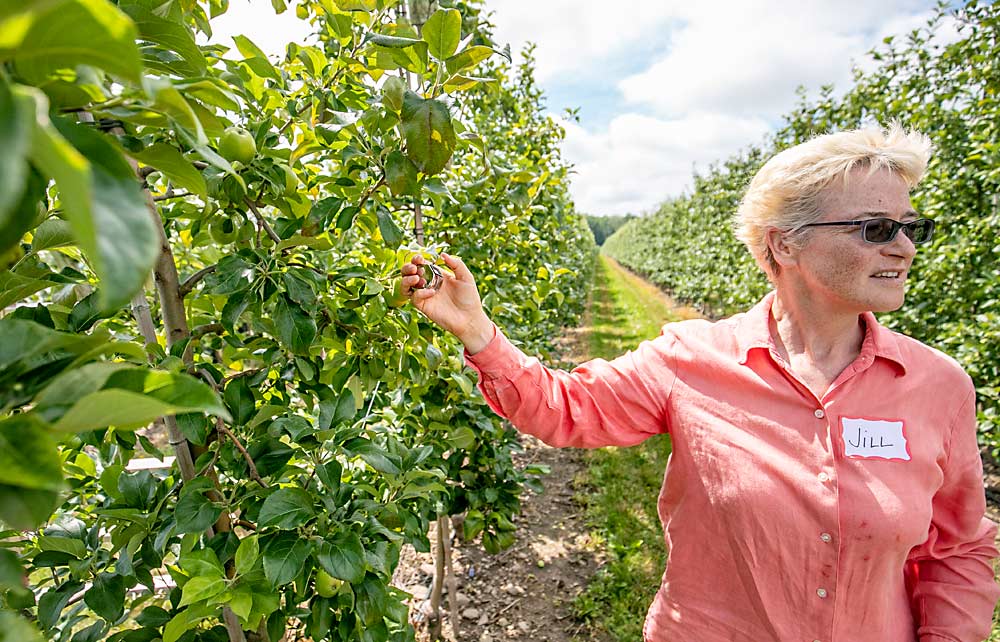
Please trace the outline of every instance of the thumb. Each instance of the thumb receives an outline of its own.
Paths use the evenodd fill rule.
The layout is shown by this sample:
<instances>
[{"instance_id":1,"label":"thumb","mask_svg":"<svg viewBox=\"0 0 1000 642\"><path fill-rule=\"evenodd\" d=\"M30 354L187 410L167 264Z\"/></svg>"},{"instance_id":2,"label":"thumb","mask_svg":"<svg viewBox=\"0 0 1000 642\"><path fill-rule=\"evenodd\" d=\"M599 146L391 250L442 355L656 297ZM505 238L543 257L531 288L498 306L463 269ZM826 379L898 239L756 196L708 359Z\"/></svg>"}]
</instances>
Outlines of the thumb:
<instances>
[{"instance_id":1,"label":"thumb","mask_svg":"<svg viewBox=\"0 0 1000 642\"><path fill-rule=\"evenodd\" d=\"M454 273L458 280L468 282L474 282L474 278L471 272L461 259L456 256L443 253L441 255L446 264Z\"/></svg>"}]
</instances>

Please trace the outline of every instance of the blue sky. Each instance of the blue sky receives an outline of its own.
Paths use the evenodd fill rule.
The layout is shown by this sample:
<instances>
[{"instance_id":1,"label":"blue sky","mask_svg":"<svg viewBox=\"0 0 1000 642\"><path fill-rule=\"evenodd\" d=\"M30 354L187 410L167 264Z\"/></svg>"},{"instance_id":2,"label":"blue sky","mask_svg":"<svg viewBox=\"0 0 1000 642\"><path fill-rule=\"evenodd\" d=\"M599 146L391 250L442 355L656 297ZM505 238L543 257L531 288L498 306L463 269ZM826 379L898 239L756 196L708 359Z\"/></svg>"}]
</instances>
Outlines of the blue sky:
<instances>
[{"instance_id":1,"label":"blue sky","mask_svg":"<svg viewBox=\"0 0 1000 642\"><path fill-rule=\"evenodd\" d=\"M703 168L763 139L795 103L795 89L801 85L814 95L822 84L832 83L841 90L850 85L852 64L871 65L865 53L888 35L905 33L924 24L933 12L933 0L718 0L712 3L692 3L686 0L618 0L614 3L573 0L487 0L497 40L519 51L528 42L535 42L536 76L547 97L548 109L568 129L563 155L576 166L570 189L579 211L596 214L638 213L654 209L663 199L682 193L690 184L693 169ZM215 21L216 41L231 45L228 36L244 32L269 53L283 54L285 42L303 39L308 30L290 11L276 17L267 0L231 0L229 12ZM562 119L566 107L579 107L579 123Z\"/></svg>"}]
</instances>

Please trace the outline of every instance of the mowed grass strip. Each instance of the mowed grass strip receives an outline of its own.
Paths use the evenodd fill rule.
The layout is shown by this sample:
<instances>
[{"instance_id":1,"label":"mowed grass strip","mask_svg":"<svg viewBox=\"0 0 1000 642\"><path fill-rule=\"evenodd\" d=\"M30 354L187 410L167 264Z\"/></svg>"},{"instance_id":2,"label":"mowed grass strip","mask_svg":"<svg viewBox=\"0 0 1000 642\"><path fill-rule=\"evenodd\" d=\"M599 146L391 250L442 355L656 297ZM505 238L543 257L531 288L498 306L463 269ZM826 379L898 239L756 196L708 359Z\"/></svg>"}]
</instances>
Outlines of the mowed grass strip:
<instances>
[{"instance_id":1,"label":"mowed grass strip","mask_svg":"<svg viewBox=\"0 0 1000 642\"><path fill-rule=\"evenodd\" d=\"M646 610L658 589L666 558L661 527L657 514L656 503L670 449L669 435L660 435L631 448L604 448L587 452L588 474L578 498L584 507L591 538L607 555L606 562L574 602L575 614L599 632L621 642L640 640ZM612 359L636 347L641 341L657 337L664 323L694 316L694 311L675 308L666 296L654 286L629 273L608 257L599 256L585 327L588 357Z\"/></svg>"}]
</instances>

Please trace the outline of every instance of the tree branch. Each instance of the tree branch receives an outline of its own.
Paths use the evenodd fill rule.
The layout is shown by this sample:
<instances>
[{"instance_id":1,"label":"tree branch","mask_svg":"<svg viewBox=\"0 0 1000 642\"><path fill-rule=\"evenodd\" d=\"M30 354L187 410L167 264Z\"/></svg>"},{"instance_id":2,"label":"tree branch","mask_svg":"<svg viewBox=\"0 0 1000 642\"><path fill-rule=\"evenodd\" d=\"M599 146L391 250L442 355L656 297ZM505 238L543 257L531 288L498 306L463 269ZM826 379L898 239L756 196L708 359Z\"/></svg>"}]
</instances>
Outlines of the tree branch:
<instances>
[{"instance_id":1,"label":"tree branch","mask_svg":"<svg viewBox=\"0 0 1000 642\"><path fill-rule=\"evenodd\" d=\"M221 418L216 418L216 430L227 436L233 443L239 452L241 453L249 468L250 474L250 478L257 482L262 488L269 488L268 484L261 478L252 458L246 449L236 436L225 425Z\"/></svg>"},{"instance_id":2,"label":"tree branch","mask_svg":"<svg viewBox=\"0 0 1000 642\"><path fill-rule=\"evenodd\" d=\"M386 180L384 176L363 194L357 205L358 210L360 210L364 204L376 190L385 184Z\"/></svg>"},{"instance_id":3,"label":"tree branch","mask_svg":"<svg viewBox=\"0 0 1000 642\"><path fill-rule=\"evenodd\" d=\"M153 202L160 202L172 199L186 197L192 194L188 192L174 192L172 189L161 195L153 197Z\"/></svg>"},{"instance_id":4,"label":"tree branch","mask_svg":"<svg viewBox=\"0 0 1000 642\"><path fill-rule=\"evenodd\" d=\"M214 273L218 266L214 264L198 271L186 279L179 287L179 293L182 298L186 296L193 289L195 285L208 275Z\"/></svg>"},{"instance_id":5,"label":"tree branch","mask_svg":"<svg viewBox=\"0 0 1000 642\"><path fill-rule=\"evenodd\" d=\"M205 335L206 334L218 334L224 331L224 326L220 323L210 323L195 327L191 333L191 338L197 338Z\"/></svg>"},{"instance_id":6,"label":"tree branch","mask_svg":"<svg viewBox=\"0 0 1000 642\"><path fill-rule=\"evenodd\" d=\"M249 200L245 201L253 213L258 223L265 231L268 235L276 244L281 242L282 240L274 231L258 209L255 203Z\"/></svg>"}]
</instances>

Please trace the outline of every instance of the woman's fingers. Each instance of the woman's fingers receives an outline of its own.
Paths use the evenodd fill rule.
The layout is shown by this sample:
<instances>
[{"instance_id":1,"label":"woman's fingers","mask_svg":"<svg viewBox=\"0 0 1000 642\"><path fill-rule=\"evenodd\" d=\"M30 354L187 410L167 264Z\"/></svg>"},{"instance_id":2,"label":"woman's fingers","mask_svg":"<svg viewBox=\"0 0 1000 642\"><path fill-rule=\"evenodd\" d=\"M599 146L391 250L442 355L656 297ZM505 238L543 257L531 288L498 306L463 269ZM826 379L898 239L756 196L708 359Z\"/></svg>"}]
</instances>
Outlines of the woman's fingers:
<instances>
[{"instance_id":1,"label":"woman's fingers","mask_svg":"<svg viewBox=\"0 0 1000 642\"><path fill-rule=\"evenodd\" d=\"M454 272L456 277L461 281L472 282L474 279L471 272L459 257L443 253L441 255L448 267Z\"/></svg>"},{"instance_id":2,"label":"woman's fingers","mask_svg":"<svg viewBox=\"0 0 1000 642\"><path fill-rule=\"evenodd\" d=\"M422 288L418 289L414 289L412 293L412 298L413 302L425 300L437 294L437 290L430 288Z\"/></svg>"}]
</instances>

